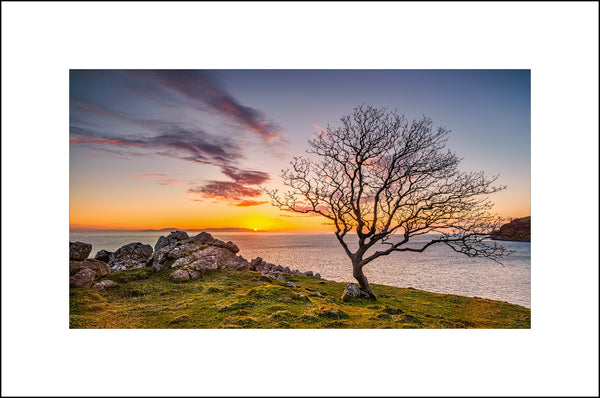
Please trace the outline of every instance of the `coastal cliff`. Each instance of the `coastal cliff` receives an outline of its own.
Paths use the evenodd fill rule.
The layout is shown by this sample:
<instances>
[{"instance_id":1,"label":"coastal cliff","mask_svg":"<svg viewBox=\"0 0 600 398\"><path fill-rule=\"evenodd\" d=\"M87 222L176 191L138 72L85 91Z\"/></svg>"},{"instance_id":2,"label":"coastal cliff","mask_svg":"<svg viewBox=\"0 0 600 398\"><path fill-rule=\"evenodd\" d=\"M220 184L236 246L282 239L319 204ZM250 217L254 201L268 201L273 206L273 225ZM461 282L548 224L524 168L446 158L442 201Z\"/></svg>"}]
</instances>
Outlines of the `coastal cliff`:
<instances>
[{"instance_id":1,"label":"coastal cliff","mask_svg":"<svg viewBox=\"0 0 600 398\"><path fill-rule=\"evenodd\" d=\"M527 217L519 218L513 220L509 223L502 225L499 230L493 232L490 237L494 240L515 241L530 242L530 221L531 217L529 216Z\"/></svg>"}]
</instances>

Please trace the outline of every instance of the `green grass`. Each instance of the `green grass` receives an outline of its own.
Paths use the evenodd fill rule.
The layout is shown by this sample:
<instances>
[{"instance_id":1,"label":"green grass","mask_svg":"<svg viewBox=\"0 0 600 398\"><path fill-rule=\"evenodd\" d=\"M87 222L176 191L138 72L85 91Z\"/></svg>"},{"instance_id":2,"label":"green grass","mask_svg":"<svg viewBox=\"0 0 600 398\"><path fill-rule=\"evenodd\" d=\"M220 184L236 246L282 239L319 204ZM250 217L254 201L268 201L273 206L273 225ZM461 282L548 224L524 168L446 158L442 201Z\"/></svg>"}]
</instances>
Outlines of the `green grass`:
<instances>
[{"instance_id":1,"label":"green grass","mask_svg":"<svg viewBox=\"0 0 600 398\"><path fill-rule=\"evenodd\" d=\"M168 278L171 268L156 272L151 268L117 271L104 277L118 283L117 287L99 291L77 288L70 288L70 328L77 328L530 328L530 310L520 306L492 300L426 292L410 288L401 288L372 284L375 293L388 296L376 300L362 299L343 303L340 298L346 284L300 275L287 275L286 279L295 283L297 287L288 287L283 283L251 271L219 270L206 273L196 280L176 283ZM315 297L313 292L320 292L324 297Z\"/></svg>"}]
</instances>

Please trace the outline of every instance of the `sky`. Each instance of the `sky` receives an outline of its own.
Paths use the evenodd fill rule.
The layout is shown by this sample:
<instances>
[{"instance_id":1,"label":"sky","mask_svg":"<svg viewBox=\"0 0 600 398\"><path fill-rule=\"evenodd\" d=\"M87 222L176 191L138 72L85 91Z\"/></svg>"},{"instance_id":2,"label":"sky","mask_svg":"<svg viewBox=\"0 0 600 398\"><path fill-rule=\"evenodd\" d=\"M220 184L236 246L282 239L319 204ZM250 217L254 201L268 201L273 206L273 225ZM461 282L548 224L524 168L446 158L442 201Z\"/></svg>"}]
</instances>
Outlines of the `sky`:
<instances>
[{"instance_id":1,"label":"sky","mask_svg":"<svg viewBox=\"0 0 600 398\"><path fill-rule=\"evenodd\" d=\"M448 147L463 159L459 167L462 171L483 171L490 175L499 175L498 184L507 185L506 189L491 196L494 213L506 218L530 216L530 70L291 70L70 70L69 192L70 228L141 229L180 228L189 229L238 227L270 231L318 232L332 229L319 217L293 216L273 207L262 189L283 188L279 175L293 156L305 154L309 138L326 126L339 126L341 118L362 103L395 110L411 119L428 116L434 124L451 130Z\"/></svg>"}]
</instances>

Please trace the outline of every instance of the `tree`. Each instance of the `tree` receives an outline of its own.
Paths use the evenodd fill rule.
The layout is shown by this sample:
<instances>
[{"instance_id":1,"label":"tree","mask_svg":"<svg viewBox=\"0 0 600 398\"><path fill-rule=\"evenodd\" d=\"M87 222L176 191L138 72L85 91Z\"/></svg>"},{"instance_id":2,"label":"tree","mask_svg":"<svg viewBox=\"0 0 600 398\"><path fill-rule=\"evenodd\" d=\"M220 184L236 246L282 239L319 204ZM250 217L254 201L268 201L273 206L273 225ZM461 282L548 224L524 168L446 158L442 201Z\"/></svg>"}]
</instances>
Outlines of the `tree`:
<instances>
[{"instance_id":1,"label":"tree","mask_svg":"<svg viewBox=\"0 0 600 398\"><path fill-rule=\"evenodd\" d=\"M455 251L470 257L481 256L496 260L506 253L504 247L486 240L491 232L501 226L501 219L488 213L492 205L486 196L505 188L492 186L499 176L488 178L482 172L462 173L457 168L461 160L445 147L449 130L442 127L432 128L432 121L426 117L410 121L395 112L363 105L354 109L353 113L341 118L341 127L328 127L309 140L308 157L293 157L288 169L282 171L283 184L291 189L282 194L277 190L267 191L273 204L283 210L300 213L314 213L324 217L335 227L335 235L352 263L353 275L362 290L372 298L376 298L363 271L365 265L380 257L396 252L422 252L433 245L445 244ZM418 247L406 246L413 236L436 233L425 243ZM354 233L358 239L356 250L352 251L346 239Z\"/></svg>"}]
</instances>

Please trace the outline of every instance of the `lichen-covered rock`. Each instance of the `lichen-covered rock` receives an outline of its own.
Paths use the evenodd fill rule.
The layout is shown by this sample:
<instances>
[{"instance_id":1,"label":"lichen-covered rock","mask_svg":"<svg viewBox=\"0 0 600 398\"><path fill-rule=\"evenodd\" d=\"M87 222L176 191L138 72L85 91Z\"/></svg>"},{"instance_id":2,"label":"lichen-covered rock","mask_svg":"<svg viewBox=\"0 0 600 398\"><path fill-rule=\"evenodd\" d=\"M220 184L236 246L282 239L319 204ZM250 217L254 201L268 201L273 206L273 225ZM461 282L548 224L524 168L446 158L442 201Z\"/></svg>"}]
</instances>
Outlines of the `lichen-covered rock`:
<instances>
[{"instance_id":1,"label":"lichen-covered rock","mask_svg":"<svg viewBox=\"0 0 600 398\"><path fill-rule=\"evenodd\" d=\"M364 298L369 298L370 296L365 292L360 289L357 285L353 284L348 284L345 288L341 298L344 301L348 301L353 299Z\"/></svg>"},{"instance_id":2,"label":"lichen-covered rock","mask_svg":"<svg viewBox=\"0 0 600 398\"><path fill-rule=\"evenodd\" d=\"M120 248L110 256L109 264L112 270L114 271L133 268L140 268L145 267L152 256L153 250L151 246L136 242L138 243L131 243Z\"/></svg>"},{"instance_id":3,"label":"lichen-covered rock","mask_svg":"<svg viewBox=\"0 0 600 398\"><path fill-rule=\"evenodd\" d=\"M114 253L113 252L109 252L103 249L99 251L98 252L94 258L95 260L104 261L102 262L108 263L110 260L110 255Z\"/></svg>"},{"instance_id":4,"label":"lichen-covered rock","mask_svg":"<svg viewBox=\"0 0 600 398\"><path fill-rule=\"evenodd\" d=\"M117 286L117 283L111 280L102 280L102 281L95 283L91 286L92 289L99 290L103 290Z\"/></svg>"},{"instance_id":5,"label":"lichen-covered rock","mask_svg":"<svg viewBox=\"0 0 600 398\"><path fill-rule=\"evenodd\" d=\"M231 251L222 247L214 246L209 246L205 248L194 252L187 256L178 258L170 267L177 268L183 267L200 271L206 271L227 268L240 269L249 267L247 261L241 257L236 255Z\"/></svg>"},{"instance_id":6,"label":"lichen-covered rock","mask_svg":"<svg viewBox=\"0 0 600 398\"><path fill-rule=\"evenodd\" d=\"M89 255L92 249L92 245L82 242L76 241L78 242L70 242L70 260L82 260L86 259Z\"/></svg>"},{"instance_id":7,"label":"lichen-covered rock","mask_svg":"<svg viewBox=\"0 0 600 398\"><path fill-rule=\"evenodd\" d=\"M168 246L179 241L190 239L188 235L185 231L176 231L170 233L167 237L161 236L155 245L154 250L155 252L166 246Z\"/></svg>"},{"instance_id":8,"label":"lichen-covered rock","mask_svg":"<svg viewBox=\"0 0 600 398\"><path fill-rule=\"evenodd\" d=\"M84 269L90 269L94 272L96 277L99 278L108 274L112 271L111 270L108 264L104 262L98 260L92 259L87 259L83 260L71 260L69 264L70 266L70 276L72 276Z\"/></svg>"},{"instance_id":9,"label":"lichen-covered rock","mask_svg":"<svg viewBox=\"0 0 600 398\"><path fill-rule=\"evenodd\" d=\"M70 277L70 287L82 287L89 288L92 284L93 281L96 274L93 270L86 268L79 271L79 272L74 275Z\"/></svg>"},{"instance_id":10,"label":"lichen-covered rock","mask_svg":"<svg viewBox=\"0 0 600 398\"><path fill-rule=\"evenodd\" d=\"M220 240L214 238L206 232L202 232L195 236L186 238L185 232L178 231L170 234L167 238L161 237L157 243L155 252L151 263L158 272L167 265L174 268L185 268L190 270L203 271L213 270L223 268L228 268L241 269L250 267L248 262L241 257L235 255L240 250L236 245L231 242L226 243Z\"/></svg>"},{"instance_id":11,"label":"lichen-covered rock","mask_svg":"<svg viewBox=\"0 0 600 398\"><path fill-rule=\"evenodd\" d=\"M171 278L176 281L190 280L190 275L187 269L179 269L170 274Z\"/></svg>"}]
</instances>

